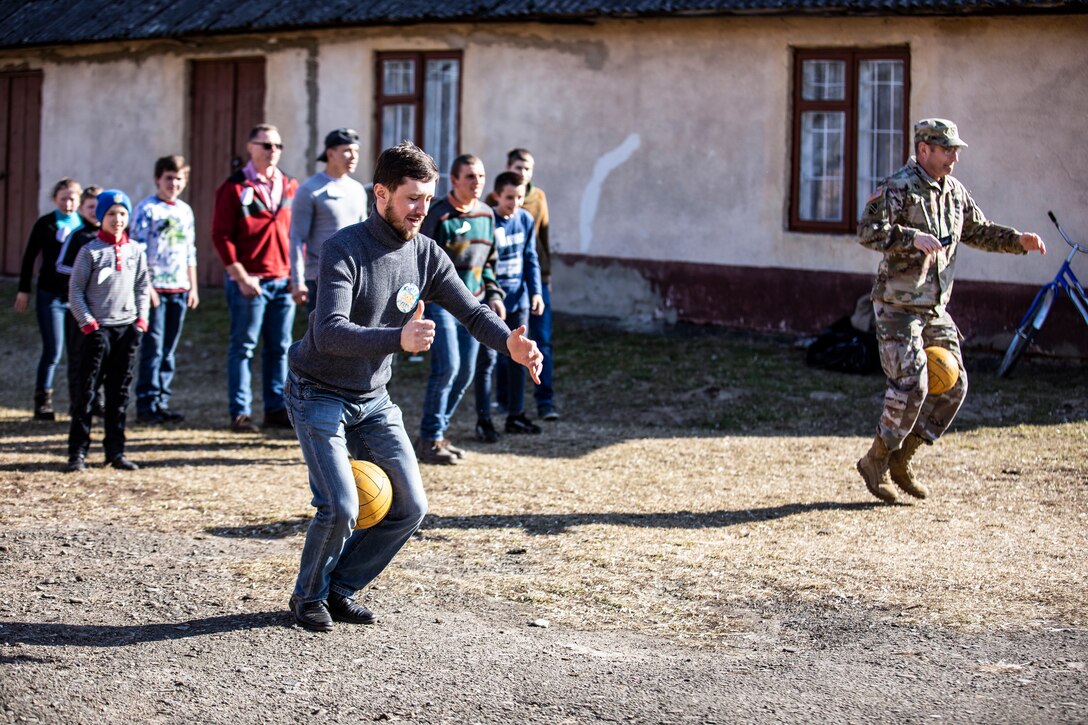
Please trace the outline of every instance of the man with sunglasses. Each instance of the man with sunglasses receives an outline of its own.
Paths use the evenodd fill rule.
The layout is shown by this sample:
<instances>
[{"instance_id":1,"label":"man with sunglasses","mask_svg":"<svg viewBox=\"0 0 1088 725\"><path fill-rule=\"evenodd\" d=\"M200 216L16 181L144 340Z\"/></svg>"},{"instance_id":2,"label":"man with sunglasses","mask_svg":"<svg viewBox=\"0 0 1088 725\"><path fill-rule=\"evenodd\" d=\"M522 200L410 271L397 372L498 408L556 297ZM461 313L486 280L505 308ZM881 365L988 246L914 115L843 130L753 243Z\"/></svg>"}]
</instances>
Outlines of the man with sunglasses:
<instances>
[{"instance_id":1,"label":"man with sunglasses","mask_svg":"<svg viewBox=\"0 0 1088 725\"><path fill-rule=\"evenodd\" d=\"M295 308L289 285L291 208L298 184L296 180L285 175L278 167L283 145L278 129L270 124L259 124L250 131L247 149L250 158L247 164L229 177L217 190L213 215L212 240L225 268L225 288L231 320L227 366L229 409L232 431L254 434L260 430L252 419L251 361L259 339L263 334L262 367L264 422L265 427L290 428L283 392L287 371L287 352L291 342Z\"/></svg>"}]
</instances>

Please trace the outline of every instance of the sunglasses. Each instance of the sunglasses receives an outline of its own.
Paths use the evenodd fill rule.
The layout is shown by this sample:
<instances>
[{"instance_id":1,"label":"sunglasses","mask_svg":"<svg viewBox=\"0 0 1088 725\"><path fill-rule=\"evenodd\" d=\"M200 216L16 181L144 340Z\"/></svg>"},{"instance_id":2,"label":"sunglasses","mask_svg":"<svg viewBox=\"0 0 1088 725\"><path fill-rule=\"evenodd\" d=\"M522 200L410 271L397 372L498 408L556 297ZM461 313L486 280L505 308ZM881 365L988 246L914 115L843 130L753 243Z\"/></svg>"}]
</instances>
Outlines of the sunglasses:
<instances>
[{"instance_id":1,"label":"sunglasses","mask_svg":"<svg viewBox=\"0 0 1088 725\"><path fill-rule=\"evenodd\" d=\"M261 147L266 151L270 151L274 149L283 150L284 146L282 143L262 142L258 142L254 141L253 143Z\"/></svg>"}]
</instances>

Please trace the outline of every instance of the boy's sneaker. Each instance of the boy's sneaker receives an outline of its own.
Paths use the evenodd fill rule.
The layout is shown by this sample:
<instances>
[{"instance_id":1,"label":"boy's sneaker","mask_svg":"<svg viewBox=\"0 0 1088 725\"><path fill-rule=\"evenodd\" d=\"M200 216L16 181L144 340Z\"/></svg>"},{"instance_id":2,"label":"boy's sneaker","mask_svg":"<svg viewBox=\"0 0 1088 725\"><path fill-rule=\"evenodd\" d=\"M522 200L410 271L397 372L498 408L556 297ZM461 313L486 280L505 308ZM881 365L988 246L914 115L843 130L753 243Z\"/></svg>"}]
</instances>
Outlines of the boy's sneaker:
<instances>
[{"instance_id":1,"label":"boy's sneaker","mask_svg":"<svg viewBox=\"0 0 1088 725\"><path fill-rule=\"evenodd\" d=\"M421 439L416 443L416 452L419 462L428 464L443 465L455 465L457 462L457 457L446 448L441 445L441 440L437 441L425 441Z\"/></svg>"},{"instance_id":2,"label":"boy's sneaker","mask_svg":"<svg viewBox=\"0 0 1088 725\"><path fill-rule=\"evenodd\" d=\"M496 443L501 439L501 435L495 429L491 420L481 418L476 422L475 432L477 439L486 443Z\"/></svg>"},{"instance_id":3,"label":"boy's sneaker","mask_svg":"<svg viewBox=\"0 0 1088 725\"><path fill-rule=\"evenodd\" d=\"M446 437L437 441L438 445L448 451L458 459L463 459L465 456L465 451L453 445Z\"/></svg>"},{"instance_id":4,"label":"boy's sneaker","mask_svg":"<svg viewBox=\"0 0 1088 725\"><path fill-rule=\"evenodd\" d=\"M108 461L109 465L116 469L121 470L132 471L139 470L139 466L135 463L125 457L124 454L119 454Z\"/></svg>"},{"instance_id":5,"label":"boy's sneaker","mask_svg":"<svg viewBox=\"0 0 1088 725\"><path fill-rule=\"evenodd\" d=\"M156 412L165 422L172 423L179 423L185 419L185 415L179 412L173 411L166 407L160 406Z\"/></svg>"},{"instance_id":6,"label":"boy's sneaker","mask_svg":"<svg viewBox=\"0 0 1088 725\"><path fill-rule=\"evenodd\" d=\"M266 412L264 418L264 427L269 428L294 429L286 409L282 409L277 411Z\"/></svg>"},{"instance_id":7,"label":"boy's sneaker","mask_svg":"<svg viewBox=\"0 0 1088 725\"><path fill-rule=\"evenodd\" d=\"M507 417L505 425L505 429L506 433L515 434L540 434L543 430L530 420L523 414Z\"/></svg>"},{"instance_id":8,"label":"boy's sneaker","mask_svg":"<svg viewBox=\"0 0 1088 725\"><path fill-rule=\"evenodd\" d=\"M82 456L72 456L69 460L64 470L68 473L73 473L82 472L86 470L85 458Z\"/></svg>"},{"instance_id":9,"label":"boy's sneaker","mask_svg":"<svg viewBox=\"0 0 1088 725\"><path fill-rule=\"evenodd\" d=\"M538 412L541 419L547 421L557 421L560 417L559 412L552 406L540 407Z\"/></svg>"},{"instance_id":10,"label":"boy's sneaker","mask_svg":"<svg viewBox=\"0 0 1088 725\"><path fill-rule=\"evenodd\" d=\"M250 416L246 414L240 414L233 419L231 426L231 431L238 433L259 433L260 429L252 420Z\"/></svg>"},{"instance_id":11,"label":"boy's sneaker","mask_svg":"<svg viewBox=\"0 0 1088 725\"><path fill-rule=\"evenodd\" d=\"M161 424L167 420L159 411L150 410L152 411L137 411L137 421L142 424L151 425Z\"/></svg>"}]
</instances>

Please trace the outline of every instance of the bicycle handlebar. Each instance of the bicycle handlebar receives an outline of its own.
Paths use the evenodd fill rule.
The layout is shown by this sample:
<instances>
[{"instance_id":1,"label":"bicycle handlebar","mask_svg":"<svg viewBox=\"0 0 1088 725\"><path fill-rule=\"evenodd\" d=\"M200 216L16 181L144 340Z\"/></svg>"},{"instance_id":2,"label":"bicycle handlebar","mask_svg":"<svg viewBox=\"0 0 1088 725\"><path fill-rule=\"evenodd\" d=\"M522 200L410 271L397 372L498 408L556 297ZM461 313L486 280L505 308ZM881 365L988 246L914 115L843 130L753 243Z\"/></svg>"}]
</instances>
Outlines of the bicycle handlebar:
<instances>
[{"instance_id":1,"label":"bicycle handlebar","mask_svg":"<svg viewBox=\"0 0 1088 725\"><path fill-rule=\"evenodd\" d=\"M1088 253L1088 249L1077 243L1073 242L1062 228L1056 218L1053 211L1048 211L1047 214L1056 227L1062 237L1066 242L1070 246L1076 251L1083 253Z\"/></svg>"}]
</instances>

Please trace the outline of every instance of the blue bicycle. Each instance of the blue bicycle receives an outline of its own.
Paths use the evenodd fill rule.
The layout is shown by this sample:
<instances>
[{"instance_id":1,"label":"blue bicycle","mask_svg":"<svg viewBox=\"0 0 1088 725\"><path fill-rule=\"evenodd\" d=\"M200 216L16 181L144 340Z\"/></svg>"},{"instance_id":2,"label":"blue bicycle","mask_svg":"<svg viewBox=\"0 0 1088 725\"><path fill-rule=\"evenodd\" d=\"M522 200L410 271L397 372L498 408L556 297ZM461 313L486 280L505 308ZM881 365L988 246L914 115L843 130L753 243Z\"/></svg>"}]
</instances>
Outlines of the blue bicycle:
<instances>
[{"instance_id":1,"label":"blue bicycle","mask_svg":"<svg viewBox=\"0 0 1088 725\"><path fill-rule=\"evenodd\" d=\"M1088 249L1072 241L1061 227L1052 211L1048 211L1048 215L1057 228L1062 237L1072 249L1053 280L1040 289L1026 314L1015 333L998 371L1000 378L1010 374L1022 354L1044 323L1060 290L1064 290L1088 326L1088 297L1070 265L1078 252L1088 253Z\"/></svg>"}]
</instances>

